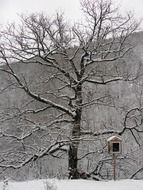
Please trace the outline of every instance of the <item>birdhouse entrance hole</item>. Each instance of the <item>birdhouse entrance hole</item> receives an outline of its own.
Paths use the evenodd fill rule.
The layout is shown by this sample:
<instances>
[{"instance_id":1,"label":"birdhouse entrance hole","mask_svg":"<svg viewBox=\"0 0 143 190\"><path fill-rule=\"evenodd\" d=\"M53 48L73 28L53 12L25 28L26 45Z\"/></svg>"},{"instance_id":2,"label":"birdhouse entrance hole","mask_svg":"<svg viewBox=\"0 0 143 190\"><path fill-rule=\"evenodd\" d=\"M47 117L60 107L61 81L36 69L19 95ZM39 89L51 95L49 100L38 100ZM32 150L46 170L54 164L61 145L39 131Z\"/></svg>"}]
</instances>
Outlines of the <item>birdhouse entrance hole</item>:
<instances>
[{"instance_id":1,"label":"birdhouse entrance hole","mask_svg":"<svg viewBox=\"0 0 143 190\"><path fill-rule=\"evenodd\" d=\"M113 145L113 150L112 148L113 151L112 152L116 153L120 152L120 148L119 143L115 143L111 144Z\"/></svg>"}]
</instances>

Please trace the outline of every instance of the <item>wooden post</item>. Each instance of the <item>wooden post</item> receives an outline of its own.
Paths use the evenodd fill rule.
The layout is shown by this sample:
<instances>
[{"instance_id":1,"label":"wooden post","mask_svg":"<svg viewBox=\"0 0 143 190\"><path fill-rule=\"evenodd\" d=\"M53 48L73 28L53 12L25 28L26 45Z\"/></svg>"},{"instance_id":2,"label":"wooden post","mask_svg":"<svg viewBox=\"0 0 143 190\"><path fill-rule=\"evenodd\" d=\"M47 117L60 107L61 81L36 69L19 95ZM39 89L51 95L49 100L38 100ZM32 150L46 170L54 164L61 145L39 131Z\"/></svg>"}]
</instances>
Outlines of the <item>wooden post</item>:
<instances>
[{"instance_id":1,"label":"wooden post","mask_svg":"<svg viewBox=\"0 0 143 190\"><path fill-rule=\"evenodd\" d=\"M113 161L113 178L115 182L116 179L116 156L117 155L113 154L112 163Z\"/></svg>"},{"instance_id":2,"label":"wooden post","mask_svg":"<svg viewBox=\"0 0 143 190\"><path fill-rule=\"evenodd\" d=\"M122 148L122 141L120 137L116 136L113 136L107 139L108 147L108 151L110 155L111 153L112 157L112 161L113 173L113 180L116 180L116 168L117 170L116 165L116 160L118 155L121 154Z\"/></svg>"}]
</instances>

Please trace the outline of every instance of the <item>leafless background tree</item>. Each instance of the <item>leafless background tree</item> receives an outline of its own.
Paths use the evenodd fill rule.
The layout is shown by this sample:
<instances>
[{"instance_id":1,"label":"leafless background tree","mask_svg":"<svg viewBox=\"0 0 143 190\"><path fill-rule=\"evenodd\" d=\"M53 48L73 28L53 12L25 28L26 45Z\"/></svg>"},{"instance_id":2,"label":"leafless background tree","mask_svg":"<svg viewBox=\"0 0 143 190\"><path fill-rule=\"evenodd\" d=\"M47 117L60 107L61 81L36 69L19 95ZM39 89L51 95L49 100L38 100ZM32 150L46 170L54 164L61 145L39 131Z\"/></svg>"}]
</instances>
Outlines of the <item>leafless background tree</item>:
<instances>
[{"instance_id":1,"label":"leafless background tree","mask_svg":"<svg viewBox=\"0 0 143 190\"><path fill-rule=\"evenodd\" d=\"M19 143L19 151L16 156L13 148L6 151L1 154L0 166L4 170L8 168L18 169L34 160L35 161L46 156L51 155L54 157L61 158L66 154L67 164L67 168L69 171L69 178L78 178L82 175L79 171L81 161L93 154L97 157L100 152L104 152L106 142L103 136L114 134L123 135L129 130L138 144L133 131L139 132L137 128L138 123L130 128L127 124L131 113L128 108L123 110L124 104L114 100L112 91L120 86L120 81L129 82L135 80L141 69L140 64L136 63L136 67L131 69L134 64L129 64L129 59L133 46L131 42L133 33L138 29L139 23L135 22L134 17L130 14L122 16L111 1L96 0L81 0L81 8L83 12L84 18L81 22L71 25L64 19L64 14L57 13L55 17L47 17L42 14L33 14L29 16L21 16L19 24L11 24L4 28L0 33L0 65L1 77L6 81L1 90L4 98L10 99L10 104L6 105L1 102L1 112L0 117L2 125L1 130L1 137L3 141L5 137L14 143ZM113 128L113 121L106 120L106 114L113 114L116 109L120 109L120 116L115 114L117 120L123 120L119 127ZM104 159L100 160L96 168L88 174L98 174ZM102 141L94 146L90 142L96 142L99 137L103 137ZM102 118L105 122L98 124L98 118ZM92 151L87 145L95 147L95 151ZM143 110L133 109L132 112L137 111L141 112ZM84 145L89 148L84 149ZM137 121L133 118L133 122Z\"/></svg>"}]
</instances>

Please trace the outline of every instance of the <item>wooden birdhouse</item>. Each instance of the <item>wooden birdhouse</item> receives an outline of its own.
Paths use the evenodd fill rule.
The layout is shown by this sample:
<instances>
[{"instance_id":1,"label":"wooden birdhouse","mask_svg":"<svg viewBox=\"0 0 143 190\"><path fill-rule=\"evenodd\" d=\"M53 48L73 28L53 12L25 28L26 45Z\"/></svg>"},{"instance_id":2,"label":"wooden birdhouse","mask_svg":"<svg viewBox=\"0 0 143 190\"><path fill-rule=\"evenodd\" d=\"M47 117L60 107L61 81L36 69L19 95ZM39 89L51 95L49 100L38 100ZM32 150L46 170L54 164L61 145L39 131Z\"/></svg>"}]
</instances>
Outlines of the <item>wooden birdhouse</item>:
<instances>
[{"instance_id":1,"label":"wooden birdhouse","mask_svg":"<svg viewBox=\"0 0 143 190\"><path fill-rule=\"evenodd\" d=\"M111 136L111 137L107 139L108 147L108 153L111 154L120 154L122 150L122 141L120 137L116 136Z\"/></svg>"}]
</instances>

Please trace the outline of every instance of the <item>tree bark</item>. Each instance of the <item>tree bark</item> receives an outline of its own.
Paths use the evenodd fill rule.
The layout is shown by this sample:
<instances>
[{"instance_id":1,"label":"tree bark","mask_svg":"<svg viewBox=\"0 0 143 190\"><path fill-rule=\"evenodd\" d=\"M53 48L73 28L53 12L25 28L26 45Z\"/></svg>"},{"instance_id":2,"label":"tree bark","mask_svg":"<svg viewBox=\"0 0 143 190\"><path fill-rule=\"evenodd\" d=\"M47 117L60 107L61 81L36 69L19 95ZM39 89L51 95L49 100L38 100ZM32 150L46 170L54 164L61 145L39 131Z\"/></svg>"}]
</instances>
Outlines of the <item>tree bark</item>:
<instances>
[{"instance_id":1,"label":"tree bark","mask_svg":"<svg viewBox=\"0 0 143 190\"><path fill-rule=\"evenodd\" d=\"M82 86L80 85L78 85L76 91L77 92L76 95L76 107L77 105L76 111L76 115L74 119L74 122L72 130L72 140L70 144L69 150L69 154L68 157L69 155L68 161L69 161L68 165L69 171L69 178L72 179L76 179L80 178L78 170L78 149L80 141L80 135L81 123L82 107L81 108L82 100Z\"/></svg>"},{"instance_id":2,"label":"tree bark","mask_svg":"<svg viewBox=\"0 0 143 190\"><path fill-rule=\"evenodd\" d=\"M75 179L79 178L78 175L78 149L79 145L80 131L80 122L79 124L77 120L77 123L74 124L72 132L72 141L69 148L69 167L68 165L70 173L69 174L69 178L71 179Z\"/></svg>"}]
</instances>

